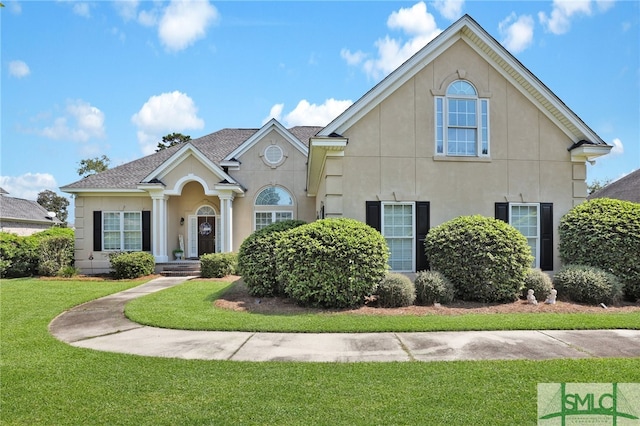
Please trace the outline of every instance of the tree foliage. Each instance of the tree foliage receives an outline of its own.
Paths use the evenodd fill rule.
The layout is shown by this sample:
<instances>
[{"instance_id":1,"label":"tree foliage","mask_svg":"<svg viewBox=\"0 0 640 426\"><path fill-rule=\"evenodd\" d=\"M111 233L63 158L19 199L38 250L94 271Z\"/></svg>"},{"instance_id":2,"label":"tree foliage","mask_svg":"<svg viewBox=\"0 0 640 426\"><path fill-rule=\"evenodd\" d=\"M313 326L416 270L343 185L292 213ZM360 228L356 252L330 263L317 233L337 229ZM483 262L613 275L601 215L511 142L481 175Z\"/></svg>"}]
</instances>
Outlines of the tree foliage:
<instances>
[{"instance_id":1,"label":"tree foliage","mask_svg":"<svg viewBox=\"0 0 640 426\"><path fill-rule=\"evenodd\" d=\"M590 195L594 193L607 186L612 180L608 178L601 181L597 179L596 179L587 185L588 193Z\"/></svg>"},{"instance_id":2,"label":"tree foliage","mask_svg":"<svg viewBox=\"0 0 640 426\"><path fill-rule=\"evenodd\" d=\"M80 161L77 171L80 176L85 177L105 171L109 168L110 159L105 155L100 156L102 157L97 157L89 159L84 159Z\"/></svg>"},{"instance_id":3,"label":"tree foliage","mask_svg":"<svg viewBox=\"0 0 640 426\"><path fill-rule=\"evenodd\" d=\"M184 135L180 133L172 133L166 135L162 137L162 141L158 143L157 147L156 152L158 152L165 149L191 140L191 137L188 135Z\"/></svg>"},{"instance_id":4,"label":"tree foliage","mask_svg":"<svg viewBox=\"0 0 640 426\"><path fill-rule=\"evenodd\" d=\"M70 203L68 199L62 196L57 195L56 193L50 190L46 190L39 193L37 199L37 203L43 207L50 212L55 212L58 219L66 225L66 223L68 216L68 212L67 208Z\"/></svg>"}]
</instances>

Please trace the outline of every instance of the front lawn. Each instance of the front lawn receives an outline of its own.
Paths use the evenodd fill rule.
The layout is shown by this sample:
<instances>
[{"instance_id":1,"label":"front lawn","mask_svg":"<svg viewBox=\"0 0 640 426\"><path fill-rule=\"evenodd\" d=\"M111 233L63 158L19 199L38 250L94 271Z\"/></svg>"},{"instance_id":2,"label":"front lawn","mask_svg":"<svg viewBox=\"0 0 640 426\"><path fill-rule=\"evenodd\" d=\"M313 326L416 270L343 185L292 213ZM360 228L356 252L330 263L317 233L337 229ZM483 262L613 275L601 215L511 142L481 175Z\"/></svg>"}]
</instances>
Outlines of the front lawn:
<instances>
[{"instance_id":1,"label":"front lawn","mask_svg":"<svg viewBox=\"0 0 640 426\"><path fill-rule=\"evenodd\" d=\"M231 286L231 282L195 280L129 302L126 307L126 316L139 323L165 328L200 330L292 332L408 332L431 331L546 329L587 329L640 328L640 311L617 313L604 312L595 314L589 313L536 313L441 315L418 316L412 315L393 316L359 315L341 313L319 314L269 315L220 309L213 306L213 301L218 298Z\"/></svg>"},{"instance_id":2,"label":"front lawn","mask_svg":"<svg viewBox=\"0 0 640 426\"><path fill-rule=\"evenodd\" d=\"M269 424L274 425L466 424L523 425L536 423L536 386L540 382L640 382L638 359L605 359L585 360L368 363L249 363L222 361L199 361L143 357L75 348L53 338L46 329L51 320L62 311L85 301L136 285L130 282L79 282L27 280L3 280L0 284L0 380L0 422L4 425L203 425ZM203 297L210 299L211 291Z\"/></svg>"}]
</instances>

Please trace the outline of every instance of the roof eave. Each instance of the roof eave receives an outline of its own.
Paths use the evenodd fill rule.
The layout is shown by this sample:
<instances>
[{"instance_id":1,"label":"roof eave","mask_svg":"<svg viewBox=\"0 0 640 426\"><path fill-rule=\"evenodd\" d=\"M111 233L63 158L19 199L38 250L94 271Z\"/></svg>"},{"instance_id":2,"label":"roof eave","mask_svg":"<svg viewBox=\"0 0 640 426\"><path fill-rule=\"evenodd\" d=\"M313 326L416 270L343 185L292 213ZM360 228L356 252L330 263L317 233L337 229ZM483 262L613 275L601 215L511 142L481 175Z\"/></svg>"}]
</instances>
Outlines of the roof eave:
<instances>
[{"instance_id":1,"label":"roof eave","mask_svg":"<svg viewBox=\"0 0 640 426\"><path fill-rule=\"evenodd\" d=\"M307 196L316 196L318 191L322 176L325 166L327 157L334 156L332 157L344 156L344 151L349 139L342 137L314 137L310 139L309 156L307 166Z\"/></svg>"}]
</instances>

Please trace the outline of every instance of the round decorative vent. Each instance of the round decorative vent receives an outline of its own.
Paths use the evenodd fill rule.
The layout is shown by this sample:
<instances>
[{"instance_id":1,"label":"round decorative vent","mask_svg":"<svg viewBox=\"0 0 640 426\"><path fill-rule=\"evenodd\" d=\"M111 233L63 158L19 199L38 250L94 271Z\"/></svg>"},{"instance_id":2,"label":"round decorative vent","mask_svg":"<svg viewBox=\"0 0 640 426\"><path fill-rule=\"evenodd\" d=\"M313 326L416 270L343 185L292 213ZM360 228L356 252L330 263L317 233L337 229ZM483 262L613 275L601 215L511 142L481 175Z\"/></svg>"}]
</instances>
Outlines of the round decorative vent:
<instances>
[{"instance_id":1,"label":"round decorative vent","mask_svg":"<svg viewBox=\"0 0 640 426\"><path fill-rule=\"evenodd\" d=\"M272 165L276 165L280 163L283 159L284 154L282 149L277 145L271 145L265 149L264 156L266 162Z\"/></svg>"}]
</instances>

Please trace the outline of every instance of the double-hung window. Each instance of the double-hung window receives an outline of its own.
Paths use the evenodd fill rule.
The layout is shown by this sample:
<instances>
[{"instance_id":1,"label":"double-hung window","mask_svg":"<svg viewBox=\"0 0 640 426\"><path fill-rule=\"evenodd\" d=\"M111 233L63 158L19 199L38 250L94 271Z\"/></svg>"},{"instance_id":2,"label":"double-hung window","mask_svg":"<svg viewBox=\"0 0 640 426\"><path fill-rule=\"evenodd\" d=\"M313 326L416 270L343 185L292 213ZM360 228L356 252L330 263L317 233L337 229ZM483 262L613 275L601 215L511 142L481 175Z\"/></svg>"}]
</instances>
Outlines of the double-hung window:
<instances>
[{"instance_id":1,"label":"double-hung window","mask_svg":"<svg viewBox=\"0 0 640 426\"><path fill-rule=\"evenodd\" d=\"M102 217L102 232L103 250L109 251L111 250L116 251L120 250L125 251L142 251L142 217L141 212L103 212Z\"/></svg>"},{"instance_id":2,"label":"double-hung window","mask_svg":"<svg viewBox=\"0 0 640 426\"><path fill-rule=\"evenodd\" d=\"M415 270L415 242L414 237L415 233L414 222L414 203L382 203L382 217L381 224L382 234L386 239L390 252L389 265L392 271L410 272Z\"/></svg>"},{"instance_id":3,"label":"double-hung window","mask_svg":"<svg viewBox=\"0 0 640 426\"><path fill-rule=\"evenodd\" d=\"M509 223L521 232L526 238L531 250L534 260L531 266L534 268L540 268L540 219L539 204L510 203L509 206Z\"/></svg>"},{"instance_id":4,"label":"double-hung window","mask_svg":"<svg viewBox=\"0 0 640 426\"><path fill-rule=\"evenodd\" d=\"M256 198L254 209L255 230L259 230L274 223L287 220L293 219L293 207L294 205L293 198L285 189L275 186L267 188L260 192Z\"/></svg>"},{"instance_id":5,"label":"double-hung window","mask_svg":"<svg viewBox=\"0 0 640 426\"><path fill-rule=\"evenodd\" d=\"M436 156L449 156L484 157L489 156L489 108L488 99L479 98L475 87L465 80L457 80L450 84L446 92L446 96L435 98L435 124Z\"/></svg>"}]
</instances>

